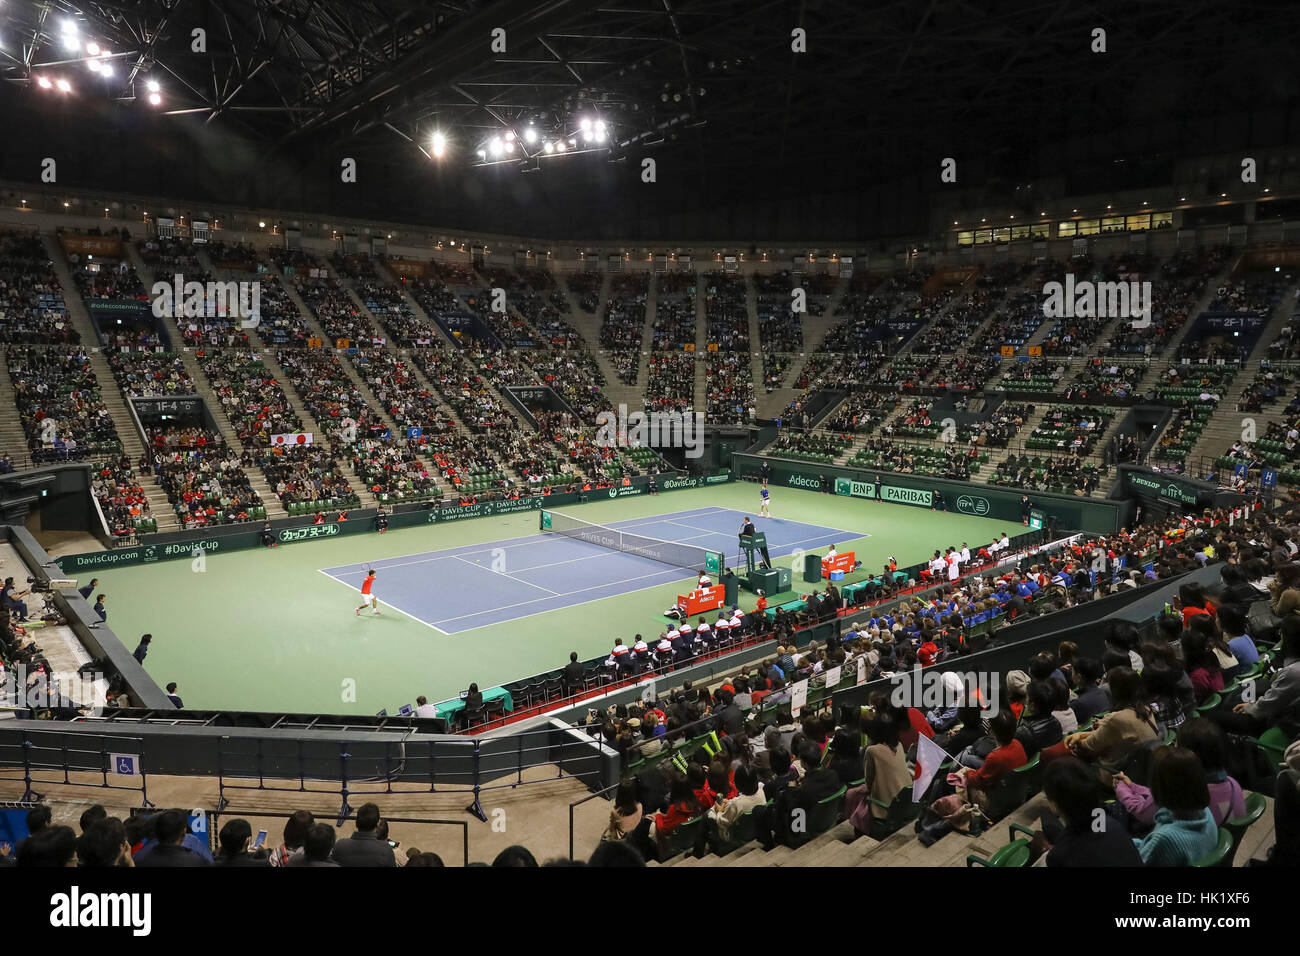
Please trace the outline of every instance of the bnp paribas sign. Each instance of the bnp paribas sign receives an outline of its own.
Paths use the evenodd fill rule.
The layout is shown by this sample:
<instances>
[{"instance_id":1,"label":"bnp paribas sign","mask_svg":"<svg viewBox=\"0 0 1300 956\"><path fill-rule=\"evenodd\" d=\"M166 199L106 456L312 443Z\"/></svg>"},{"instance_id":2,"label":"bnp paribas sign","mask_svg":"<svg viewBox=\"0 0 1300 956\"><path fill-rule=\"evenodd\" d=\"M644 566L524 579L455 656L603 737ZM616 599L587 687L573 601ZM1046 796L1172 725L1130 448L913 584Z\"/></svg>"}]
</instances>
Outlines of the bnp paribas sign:
<instances>
[{"instance_id":1,"label":"bnp paribas sign","mask_svg":"<svg viewBox=\"0 0 1300 956\"><path fill-rule=\"evenodd\" d=\"M933 493L929 490L880 485L880 497L882 501L902 503L927 507L932 506Z\"/></svg>"},{"instance_id":2,"label":"bnp paribas sign","mask_svg":"<svg viewBox=\"0 0 1300 956\"><path fill-rule=\"evenodd\" d=\"M876 488L875 483L848 479L838 476L835 481L835 494L840 495L875 499L876 495Z\"/></svg>"}]
</instances>

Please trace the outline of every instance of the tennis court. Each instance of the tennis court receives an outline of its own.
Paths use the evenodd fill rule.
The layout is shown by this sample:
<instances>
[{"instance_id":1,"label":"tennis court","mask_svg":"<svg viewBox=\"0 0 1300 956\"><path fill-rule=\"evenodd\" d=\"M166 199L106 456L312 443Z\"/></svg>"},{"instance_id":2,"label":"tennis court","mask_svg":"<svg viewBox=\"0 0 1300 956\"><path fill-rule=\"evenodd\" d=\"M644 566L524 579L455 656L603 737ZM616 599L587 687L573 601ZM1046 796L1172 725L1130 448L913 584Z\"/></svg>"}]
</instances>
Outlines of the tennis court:
<instances>
[{"instance_id":1,"label":"tennis court","mask_svg":"<svg viewBox=\"0 0 1300 956\"><path fill-rule=\"evenodd\" d=\"M682 559L679 567L635 554L622 552L557 533L540 533L528 536L323 569L321 573L359 592L368 566L378 571L374 591L381 603L442 633L457 633L676 582L691 583L701 564ZM737 534L746 513L723 507L708 507L611 523L603 526L639 536L696 548L723 552L728 566L739 564ZM759 528L767 534L772 559L864 537L863 532L780 519L759 519Z\"/></svg>"},{"instance_id":2,"label":"tennis court","mask_svg":"<svg viewBox=\"0 0 1300 956\"><path fill-rule=\"evenodd\" d=\"M168 561L100 571L101 588L108 594L109 625L130 643L148 630L155 637L144 666L159 682L178 681L187 707L300 710L305 713L389 713L423 693L433 702L453 696L473 681L490 687L561 666L572 650L585 658L608 652L614 638L658 634L663 612L693 580L694 572L540 530L537 510L502 515L207 556L204 562ZM775 496L777 519L755 521L768 535L774 563L792 565L791 552L801 548L818 554L830 544L856 552L866 568L878 568L891 553L904 565L926 558L938 546L985 542L1014 527L984 518L783 488ZM736 568L739 527L758 505L756 485L737 482L661 494L600 500L559 510L598 525L723 552ZM354 616L363 569L377 568L375 591L384 614ZM741 589L741 608L752 610L756 596Z\"/></svg>"}]
</instances>

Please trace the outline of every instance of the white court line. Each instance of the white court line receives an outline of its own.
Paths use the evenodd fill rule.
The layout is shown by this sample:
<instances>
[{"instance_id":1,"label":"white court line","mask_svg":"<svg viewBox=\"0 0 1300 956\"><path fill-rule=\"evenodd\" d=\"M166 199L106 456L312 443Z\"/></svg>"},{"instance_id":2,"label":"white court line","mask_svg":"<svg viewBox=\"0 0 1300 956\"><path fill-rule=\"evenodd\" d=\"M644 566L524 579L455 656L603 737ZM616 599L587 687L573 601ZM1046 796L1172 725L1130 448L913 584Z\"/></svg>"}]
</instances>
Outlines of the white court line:
<instances>
[{"instance_id":1,"label":"white court line","mask_svg":"<svg viewBox=\"0 0 1300 956\"><path fill-rule=\"evenodd\" d=\"M553 537L542 533L538 533L487 543L495 546L490 548L477 545L469 546L470 550L463 550L448 548L433 552L418 552L419 557L414 560L386 563L382 560L372 563L340 566L330 569L322 569L328 574L330 570L339 570L343 573L356 573L345 569L371 567L379 570L456 558L462 555L472 555L529 546ZM627 530L621 525L663 520L661 515L653 518L631 519L627 522L617 522L606 527L612 527L616 530ZM718 507L707 509L698 509L680 514L692 514L707 510L713 512L731 510ZM410 555L398 557L414 557Z\"/></svg>"},{"instance_id":2,"label":"white court line","mask_svg":"<svg viewBox=\"0 0 1300 956\"><path fill-rule=\"evenodd\" d=\"M561 608L551 608L494 621L456 633L468 633L479 628L521 620L525 618L590 603L673 583L672 579L635 588L620 590L615 593L576 602ZM619 586L646 579L660 577L672 572L665 570L647 574L609 581L593 586L569 592L558 592L521 580L517 582L545 591L554 596L566 598L591 591ZM458 560L480 570L490 570L465 559L459 554L432 552L425 552L431 556L412 561L389 564L374 562L366 565L381 570L394 567L433 562L450 559ZM868 538L872 535L847 529L825 528L825 534L781 544L778 549L792 549L785 554L776 554L775 559L790 556L799 545L820 540L833 534L851 535L856 538ZM501 605L466 614L444 619L439 619L439 623L449 623L497 611L501 611L542 602L548 599L536 598L528 601L519 602L509 605ZM597 553L563 561L516 569L516 573L602 558L601 554ZM629 524L642 524L655 522L680 523L664 515L660 515L623 522L617 522L609 526L624 531ZM510 547L524 547L549 539L548 535L541 533L504 540L513 543ZM706 509L694 509L690 512L674 514L716 514L720 512L729 512L743 516L743 512L727 508L714 507ZM680 525L698 533L689 538L683 539L682 543L701 537L708 537L727 533L720 531L701 531L697 528ZM437 631L449 637L451 633L399 609L393 608L404 615ZM501 547L501 542L488 542L497 547L482 547L461 553L465 554L489 554ZM359 593L359 589L349 584L322 568L320 572ZM791 519L782 519L793 524L800 524L812 528L821 528L825 527ZM444 549L448 552L454 549ZM356 573L346 571L342 573Z\"/></svg>"},{"instance_id":3,"label":"white court line","mask_svg":"<svg viewBox=\"0 0 1300 956\"><path fill-rule=\"evenodd\" d=\"M560 596L560 592L556 592L549 589L515 577L513 574L495 571L456 555L455 559L472 567L478 570L509 578L526 586L543 591L554 596Z\"/></svg>"},{"instance_id":4,"label":"white court line","mask_svg":"<svg viewBox=\"0 0 1300 956\"><path fill-rule=\"evenodd\" d=\"M609 549L577 539L568 539L583 544L591 544L591 547L599 549L597 553L585 555L581 557L559 561L553 561L538 565L516 569L516 573L522 573L538 569L556 567L567 564L590 560L594 557L605 557L615 554L622 553L631 558L640 558L644 560L654 560L640 555L624 552L619 552L615 549ZM687 538L677 543L685 543L693 539ZM551 592L558 594L563 594L567 592ZM683 572L691 570L683 568ZM491 553L486 551L476 553Z\"/></svg>"},{"instance_id":5,"label":"white court line","mask_svg":"<svg viewBox=\"0 0 1300 956\"><path fill-rule=\"evenodd\" d=\"M449 636L449 632L443 630L432 623L419 618L399 608L384 601L377 602L416 622L432 629L445 636ZM318 569L318 573L322 573L331 580L360 594L360 588L353 586L322 569Z\"/></svg>"},{"instance_id":6,"label":"white court line","mask_svg":"<svg viewBox=\"0 0 1300 956\"><path fill-rule=\"evenodd\" d=\"M673 583L672 580L623 590L600 597L593 598L556 608L551 608L487 623L457 633L468 633L481 627L485 627L522 620L540 614L563 611L586 604ZM598 585L570 592L557 593L557 597L568 597L594 590L625 584L669 573L665 571L602 583ZM534 600L496 607L477 612L444 619L439 619L439 623L448 623L483 614L496 610L508 610L512 608L527 606L547 599L532 599ZM792 542L778 547L791 547L808 542L820 540L820 536ZM598 559L601 555L588 555L584 560ZM776 555L776 559L790 555Z\"/></svg>"}]
</instances>

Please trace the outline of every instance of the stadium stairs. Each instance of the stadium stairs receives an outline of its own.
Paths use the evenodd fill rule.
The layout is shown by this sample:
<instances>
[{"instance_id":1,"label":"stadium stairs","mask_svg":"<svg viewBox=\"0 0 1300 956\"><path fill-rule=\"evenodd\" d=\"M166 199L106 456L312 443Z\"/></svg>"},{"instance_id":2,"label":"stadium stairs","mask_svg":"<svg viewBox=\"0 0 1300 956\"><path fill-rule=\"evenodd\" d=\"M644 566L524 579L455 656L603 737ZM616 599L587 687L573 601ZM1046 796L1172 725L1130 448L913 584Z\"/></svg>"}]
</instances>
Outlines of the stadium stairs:
<instances>
[{"instance_id":1,"label":"stadium stairs","mask_svg":"<svg viewBox=\"0 0 1300 956\"><path fill-rule=\"evenodd\" d=\"M650 344L652 340L653 321L657 311L659 281L653 277L647 288L645 316L642 326L642 345L638 355L638 366L636 379L633 385L626 387L616 375L609 379L611 385L618 385L624 392L617 398L607 389L607 393L616 406L621 403L625 403L629 410L640 410L649 376Z\"/></svg>"},{"instance_id":2,"label":"stadium stairs","mask_svg":"<svg viewBox=\"0 0 1300 956\"><path fill-rule=\"evenodd\" d=\"M1189 310L1187 320L1176 334L1162 349L1163 356L1174 356L1198 317L1207 310L1216 297L1218 288L1229 281L1243 252L1235 257L1228 257L1219 273L1207 280L1201 294L1193 308ZM1149 394L1159 380L1160 373L1167 367L1167 362L1155 361L1158 356L1153 356L1153 361L1147 373L1139 383L1137 391L1141 394ZM1117 327L1118 321L1107 331L1106 335L1093 345L1088 354L1090 358L1099 352L1103 343L1109 339L1113 327ZM1224 403L1220 402L1220 407L1224 407Z\"/></svg>"},{"instance_id":3,"label":"stadium stairs","mask_svg":"<svg viewBox=\"0 0 1300 956\"><path fill-rule=\"evenodd\" d=\"M1050 813L1045 795L1037 793L995 823L990 823L978 836L954 830L926 847L917 837L913 820L881 839L857 834L848 820L842 820L796 849L782 844L766 851L758 841L750 841L722 856L709 851L697 856L694 852L681 853L665 861L648 863L652 867L726 868L749 867L969 867L990 864L999 850L1024 837L1023 829L1039 832L1043 815ZM1247 866L1250 859L1264 856L1274 841L1272 822L1272 799L1265 796L1265 811L1238 837L1231 859L1232 866Z\"/></svg>"},{"instance_id":4,"label":"stadium stairs","mask_svg":"<svg viewBox=\"0 0 1300 956\"><path fill-rule=\"evenodd\" d=\"M569 309L563 317L581 336L606 381L601 390L615 406L625 402L630 410L641 410L640 393L636 385L627 386L622 383L607 350L601 340L600 331L612 281L608 275L603 277L601 288L597 291L598 301L596 312L590 314L581 308L578 295L570 291L564 275L557 275L555 279ZM638 373L637 384L644 386L644 375ZM647 304L655 283L651 281Z\"/></svg>"},{"instance_id":5,"label":"stadium stairs","mask_svg":"<svg viewBox=\"0 0 1300 956\"><path fill-rule=\"evenodd\" d=\"M332 441L332 437L307 408L284 370L277 362L273 350L259 351L263 362L280 385L293 409L310 432L324 441ZM361 508L377 507L378 501L355 472L345 454L341 455L338 464L338 470L346 478L350 490L357 496ZM362 386L368 409L379 416L397 434L396 427L373 395ZM340 362L351 378L356 381L355 371L347 361Z\"/></svg>"},{"instance_id":6,"label":"stadium stairs","mask_svg":"<svg viewBox=\"0 0 1300 956\"><path fill-rule=\"evenodd\" d=\"M521 323L529 332L533 340L540 347L549 347L549 344L538 330L532 323L515 305L507 294L506 302L507 316ZM495 283L477 269L474 269L474 275L484 288L493 288Z\"/></svg>"},{"instance_id":7,"label":"stadium stairs","mask_svg":"<svg viewBox=\"0 0 1300 956\"><path fill-rule=\"evenodd\" d=\"M16 395L8 370L7 361L2 361L3 370L0 374L0 454L10 456L16 464L20 462L30 453L25 432L24 432L16 403Z\"/></svg>"},{"instance_id":8,"label":"stadium stairs","mask_svg":"<svg viewBox=\"0 0 1300 956\"><path fill-rule=\"evenodd\" d=\"M187 371L196 385L196 391L203 400L217 425L221 436L231 449L241 453L247 448L238 437L236 430L226 415L220 399L212 388L203 369L191 349L184 349L180 354ZM289 516L260 469L250 468L245 472L250 486L260 499L268 520L275 520ZM276 380L283 385L287 384L282 377ZM267 353L259 352L265 362Z\"/></svg>"},{"instance_id":9,"label":"stadium stairs","mask_svg":"<svg viewBox=\"0 0 1300 956\"><path fill-rule=\"evenodd\" d=\"M219 398L209 385L207 377L190 348L180 347L182 361L195 384L197 393L202 398L217 424L221 435L231 448L242 452L245 447L225 414ZM258 469L249 469L246 473L251 488L260 498L269 520L288 516L271 486ZM143 285L151 287L156 278L154 270L143 261L134 243L124 243ZM293 404L294 397L282 370L275 363L270 351L258 350L262 358ZM176 346L181 344L178 328L169 326L168 332ZM168 502L164 514L174 517L174 509ZM159 531L180 529L178 520L175 528L164 528L160 519ZM151 505L156 515L160 514L151 497ZM295 407L301 416L304 412L299 403Z\"/></svg>"},{"instance_id":10,"label":"stadium stairs","mask_svg":"<svg viewBox=\"0 0 1300 956\"><path fill-rule=\"evenodd\" d=\"M702 270L696 287L695 304L696 323L695 327L694 376L692 400L689 407L702 412L707 409L707 376L704 360L706 354L708 325L707 314L707 280Z\"/></svg>"},{"instance_id":11,"label":"stadium stairs","mask_svg":"<svg viewBox=\"0 0 1300 956\"><path fill-rule=\"evenodd\" d=\"M361 376L350 356L341 356L338 363L366 401L367 408L397 435L404 433ZM292 406L305 423L312 428L314 434L325 435L325 431L308 411L290 380L268 351L263 358L276 376ZM363 508L377 507L378 501L368 489L345 457L339 463L339 469L346 478L350 488L358 497ZM282 284L302 319L313 333L325 340L327 336L311 311L288 279L282 276ZM354 305L382 331L386 331L384 324L364 305L351 280L336 274L336 279ZM427 316L386 269L381 269L378 263L372 263L381 281L399 288L404 299L422 321L429 321ZM412 363L410 372L424 382ZM456 427L462 431L468 431L456 420Z\"/></svg>"},{"instance_id":12,"label":"stadium stairs","mask_svg":"<svg viewBox=\"0 0 1300 956\"><path fill-rule=\"evenodd\" d=\"M1243 419L1254 419L1257 437L1263 437L1269 425L1288 421L1285 411L1289 398L1285 393L1279 401L1260 412L1242 412L1238 407L1246 389L1253 382L1261 361L1267 358L1269 347L1289 323L1295 311L1300 284L1294 284L1285 290L1241 370L1234 378L1200 437L1188 455L1187 470L1192 471L1203 466L1217 472L1213 464L1214 459L1227 453L1233 444L1243 438Z\"/></svg>"},{"instance_id":13,"label":"stadium stairs","mask_svg":"<svg viewBox=\"0 0 1300 956\"><path fill-rule=\"evenodd\" d=\"M745 298L750 346L750 377L756 411L760 397L765 395L765 388L763 380L763 364L762 360L763 350L757 313L757 291L752 273L741 276L745 283Z\"/></svg>"},{"instance_id":14,"label":"stadium stairs","mask_svg":"<svg viewBox=\"0 0 1300 956\"><path fill-rule=\"evenodd\" d=\"M100 389L102 401L109 412L123 449L134 465L145 453L144 438L139 432L122 393L99 345L99 341L57 236L43 235L43 240L64 294L69 319L79 334ZM151 516L156 519L158 533L181 530L172 505L156 480L144 475L136 475L149 502ZM146 273L140 273L143 282ZM123 243L130 250L130 243Z\"/></svg>"},{"instance_id":15,"label":"stadium stairs","mask_svg":"<svg viewBox=\"0 0 1300 956\"><path fill-rule=\"evenodd\" d=\"M824 304L824 311L820 317L807 312L803 317L803 353L812 353L818 351L829 332L837 324L836 311L847 293L849 286L849 279L840 279ZM793 380L794 374L792 370L787 380ZM802 361L804 356L800 355Z\"/></svg>"},{"instance_id":16,"label":"stadium stairs","mask_svg":"<svg viewBox=\"0 0 1300 956\"><path fill-rule=\"evenodd\" d=\"M625 404L630 412L642 410L645 391L649 378L649 363L653 333L653 324L657 311L659 284L658 277L653 275L647 287L645 313L642 325L642 345L639 351L636 378L632 385L625 385L613 369L612 363L608 363L607 354L602 348L600 356L606 359L610 370L607 374L608 385L604 389L605 394L615 406ZM602 315L606 299L602 299L600 308Z\"/></svg>"},{"instance_id":17,"label":"stadium stairs","mask_svg":"<svg viewBox=\"0 0 1300 956\"><path fill-rule=\"evenodd\" d=\"M396 287L405 303L420 323L429 328L437 329L445 346L459 355L462 346L445 331L441 324L434 322L423 308L381 261L375 260L372 265L381 281ZM447 402L447 398L436 385L429 380L415 362L410 362L410 372L412 377L433 395L437 396L441 405L440 413L446 416L456 431L474 441L479 439L464 423ZM353 379L367 396L373 400L373 393L358 376L349 360L343 364ZM507 462L500 462L502 472L518 481L522 480ZM384 420L399 433L387 413L375 400L372 407L381 410ZM500 402L514 414L510 405L503 397Z\"/></svg>"}]
</instances>

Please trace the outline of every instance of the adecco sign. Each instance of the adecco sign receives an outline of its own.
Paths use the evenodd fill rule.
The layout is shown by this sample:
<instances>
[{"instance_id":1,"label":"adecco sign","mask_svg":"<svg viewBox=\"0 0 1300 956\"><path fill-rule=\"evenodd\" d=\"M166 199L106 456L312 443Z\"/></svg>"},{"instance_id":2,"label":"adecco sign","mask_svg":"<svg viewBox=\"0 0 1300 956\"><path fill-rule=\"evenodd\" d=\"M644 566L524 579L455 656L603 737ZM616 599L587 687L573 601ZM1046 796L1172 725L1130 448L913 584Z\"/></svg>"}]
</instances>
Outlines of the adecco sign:
<instances>
[{"instance_id":1,"label":"adecco sign","mask_svg":"<svg viewBox=\"0 0 1300 956\"><path fill-rule=\"evenodd\" d=\"M960 513L979 516L987 516L991 510L991 505L988 499L984 497L966 494L962 494L957 498L956 509Z\"/></svg>"},{"instance_id":2,"label":"adecco sign","mask_svg":"<svg viewBox=\"0 0 1300 956\"><path fill-rule=\"evenodd\" d=\"M818 479L798 474L791 474L787 479L787 485L793 487L820 490L822 482Z\"/></svg>"}]
</instances>

